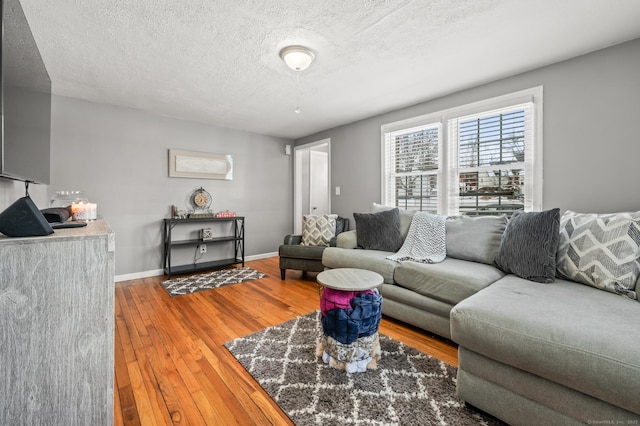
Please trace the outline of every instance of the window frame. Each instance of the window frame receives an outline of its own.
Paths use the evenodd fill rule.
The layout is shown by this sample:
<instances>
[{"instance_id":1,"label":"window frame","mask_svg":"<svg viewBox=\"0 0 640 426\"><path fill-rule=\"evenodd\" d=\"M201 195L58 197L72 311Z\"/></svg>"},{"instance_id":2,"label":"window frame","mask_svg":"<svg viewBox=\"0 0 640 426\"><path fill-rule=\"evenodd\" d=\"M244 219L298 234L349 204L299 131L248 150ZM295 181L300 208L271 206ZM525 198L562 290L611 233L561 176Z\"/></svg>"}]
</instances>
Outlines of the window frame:
<instances>
[{"instance_id":1,"label":"window frame","mask_svg":"<svg viewBox=\"0 0 640 426\"><path fill-rule=\"evenodd\" d=\"M530 104L533 123L530 129L532 143L525 145L526 178L525 183L525 211L542 211L543 205L543 85L459 106L382 125L380 129L381 145L381 190L380 197L382 204L388 204L387 195L387 170L386 141L387 135L425 126L439 124L438 214L449 215L458 215L459 196L458 151L458 145L451 128L452 121L456 122L471 116L483 116L499 110L508 109L524 104Z\"/></svg>"},{"instance_id":2,"label":"window frame","mask_svg":"<svg viewBox=\"0 0 640 426\"><path fill-rule=\"evenodd\" d=\"M442 151L443 147L442 140L442 124L438 122L432 123L428 123L418 118L418 120L411 120L411 127L403 127L397 130L388 131L383 133L382 138L382 157L383 161L382 172L382 200L386 200L388 195L387 189L390 187L388 180L399 176L395 173L391 173L392 177L387 178L387 170L389 170L390 162L395 163L395 157L391 158L387 157L387 153L391 151L388 146L387 134L391 139L400 134L406 134L416 132L423 130L436 129L438 133L438 154L437 169L426 171L423 173L413 173L416 175L435 175L438 183L438 191L440 188L440 183L446 176L442 173L443 167L443 162ZM440 210L440 195L438 192L438 204L437 209ZM411 174L405 174L406 177Z\"/></svg>"}]
</instances>

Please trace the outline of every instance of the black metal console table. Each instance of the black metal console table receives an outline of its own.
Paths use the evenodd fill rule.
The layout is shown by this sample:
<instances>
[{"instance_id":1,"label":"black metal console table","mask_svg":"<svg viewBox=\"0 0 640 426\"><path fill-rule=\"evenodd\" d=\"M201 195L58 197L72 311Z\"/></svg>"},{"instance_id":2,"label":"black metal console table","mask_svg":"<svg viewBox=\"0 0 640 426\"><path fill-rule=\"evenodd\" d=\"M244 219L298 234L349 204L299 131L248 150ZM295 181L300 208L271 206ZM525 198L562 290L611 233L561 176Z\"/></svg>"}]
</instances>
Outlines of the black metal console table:
<instances>
[{"instance_id":1,"label":"black metal console table","mask_svg":"<svg viewBox=\"0 0 640 426\"><path fill-rule=\"evenodd\" d=\"M176 218L164 219L163 223L164 227L163 237L164 239L163 249L164 267L164 271L171 279L171 275L202 271L220 268L231 265L241 263L244 267L244 217L236 216L238 217L210 218ZM203 262L179 265L172 265L172 250L178 247L192 247L196 248L203 244L234 244L234 257ZM224 223L227 222L232 222L233 233L228 235L217 236L210 239L194 238L175 240L172 237L172 232L175 226L188 224L195 225L203 225L215 223Z\"/></svg>"}]
</instances>

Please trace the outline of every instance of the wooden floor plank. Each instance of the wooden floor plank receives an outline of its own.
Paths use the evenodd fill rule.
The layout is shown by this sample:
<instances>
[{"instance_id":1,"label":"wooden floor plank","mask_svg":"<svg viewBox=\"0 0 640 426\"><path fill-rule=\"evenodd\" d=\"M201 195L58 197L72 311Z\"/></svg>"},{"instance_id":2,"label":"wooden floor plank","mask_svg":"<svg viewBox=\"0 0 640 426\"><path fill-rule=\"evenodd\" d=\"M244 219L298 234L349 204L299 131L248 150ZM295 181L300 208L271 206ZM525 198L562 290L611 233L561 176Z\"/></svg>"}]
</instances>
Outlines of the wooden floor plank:
<instances>
[{"instance_id":1,"label":"wooden floor plank","mask_svg":"<svg viewBox=\"0 0 640 426\"><path fill-rule=\"evenodd\" d=\"M223 345L227 342L319 309L319 292L314 273L303 274L299 271L287 271L287 279L281 280L277 257L250 261L245 264L268 275L263 279L178 297L170 297L161 284L166 278L162 276L122 282L116 284L114 393L115 425L195 424L216 425L239 424L293 424L286 415ZM457 367L457 348L453 343L393 319L383 318L380 327L381 332Z\"/></svg>"}]
</instances>

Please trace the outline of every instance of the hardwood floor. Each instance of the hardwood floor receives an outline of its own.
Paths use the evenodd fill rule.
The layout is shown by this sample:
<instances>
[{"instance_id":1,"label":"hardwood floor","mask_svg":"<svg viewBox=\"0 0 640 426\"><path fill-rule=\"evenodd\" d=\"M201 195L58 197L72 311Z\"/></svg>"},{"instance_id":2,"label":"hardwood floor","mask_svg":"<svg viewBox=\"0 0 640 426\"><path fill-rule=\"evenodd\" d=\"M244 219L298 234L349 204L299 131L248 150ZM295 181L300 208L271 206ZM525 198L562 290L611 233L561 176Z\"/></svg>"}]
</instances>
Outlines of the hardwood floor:
<instances>
[{"instance_id":1,"label":"hardwood floor","mask_svg":"<svg viewBox=\"0 0 640 426\"><path fill-rule=\"evenodd\" d=\"M292 424L288 418L226 349L223 345L229 341L311 312L319 308L319 295L314 273L303 278L300 271L287 271L287 280L281 280L277 257L248 262L245 265L266 273L268 277L255 281L173 298L160 286L165 277L156 277L116 283L114 425L169 425L173 424L208 425ZM457 349L451 342L431 336L425 332L389 318L383 318L379 331L457 367Z\"/></svg>"}]
</instances>

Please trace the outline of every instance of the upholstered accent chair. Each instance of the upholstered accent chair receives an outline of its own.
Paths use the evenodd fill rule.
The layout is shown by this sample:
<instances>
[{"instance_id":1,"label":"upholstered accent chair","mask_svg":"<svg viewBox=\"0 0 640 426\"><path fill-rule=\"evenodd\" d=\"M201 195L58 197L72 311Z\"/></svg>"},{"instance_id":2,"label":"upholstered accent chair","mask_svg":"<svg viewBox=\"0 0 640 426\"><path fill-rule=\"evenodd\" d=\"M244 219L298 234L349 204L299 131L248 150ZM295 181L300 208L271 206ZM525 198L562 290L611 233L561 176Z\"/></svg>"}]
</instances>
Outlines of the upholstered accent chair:
<instances>
[{"instance_id":1,"label":"upholstered accent chair","mask_svg":"<svg viewBox=\"0 0 640 426\"><path fill-rule=\"evenodd\" d=\"M285 236L283 244L279 246L279 265L281 272L281 279L286 279L286 269L300 270L303 271L303 276L307 272L320 272L324 270L322 263L322 255L326 246L314 245L302 245L303 235L290 234ZM341 233L349 230L349 218L336 217L336 232L329 242L329 246L335 247L336 243L336 236Z\"/></svg>"}]
</instances>

